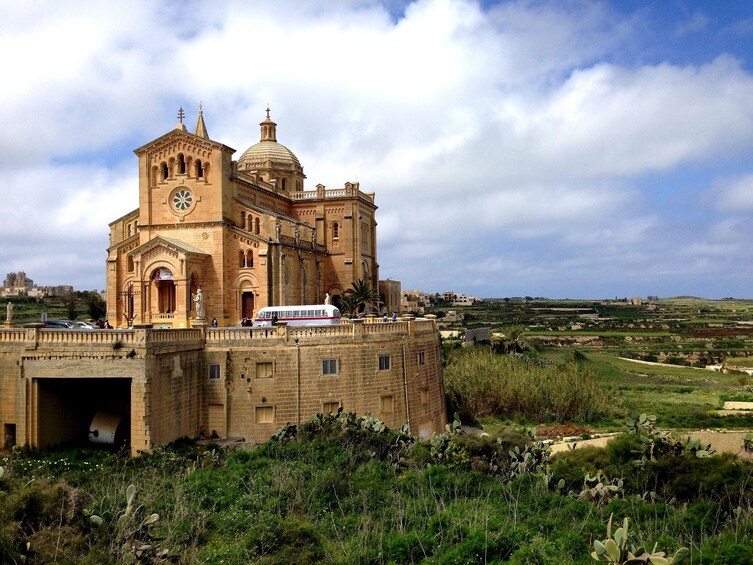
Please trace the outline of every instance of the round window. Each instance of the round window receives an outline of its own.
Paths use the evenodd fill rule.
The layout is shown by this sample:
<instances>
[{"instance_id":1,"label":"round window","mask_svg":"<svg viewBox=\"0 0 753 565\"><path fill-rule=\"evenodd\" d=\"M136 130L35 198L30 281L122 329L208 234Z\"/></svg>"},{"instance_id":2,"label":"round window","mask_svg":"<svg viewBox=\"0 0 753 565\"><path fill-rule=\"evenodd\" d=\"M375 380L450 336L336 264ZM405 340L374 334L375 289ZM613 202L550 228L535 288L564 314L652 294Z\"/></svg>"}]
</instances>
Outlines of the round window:
<instances>
[{"instance_id":1,"label":"round window","mask_svg":"<svg viewBox=\"0 0 753 565\"><path fill-rule=\"evenodd\" d=\"M172 203L175 208L179 211L186 211L192 206L193 202L193 197L189 191L184 189L180 189L174 194L172 198Z\"/></svg>"}]
</instances>

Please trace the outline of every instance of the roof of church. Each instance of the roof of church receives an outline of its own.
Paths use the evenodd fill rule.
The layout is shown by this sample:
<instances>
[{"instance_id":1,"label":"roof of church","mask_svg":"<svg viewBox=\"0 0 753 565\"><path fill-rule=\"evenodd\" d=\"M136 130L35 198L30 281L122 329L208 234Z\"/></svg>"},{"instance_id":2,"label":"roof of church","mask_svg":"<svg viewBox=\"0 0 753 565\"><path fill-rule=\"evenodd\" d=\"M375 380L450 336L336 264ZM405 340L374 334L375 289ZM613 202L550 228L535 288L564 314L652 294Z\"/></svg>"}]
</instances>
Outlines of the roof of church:
<instances>
[{"instance_id":1,"label":"roof of church","mask_svg":"<svg viewBox=\"0 0 753 565\"><path fill-rule=\"evenodd\" d=\"M215 146L227 150L232 154L236 150L221 143L214 141L209 138L203 115L202 105L200 105L196 128L194 133L189 132L183 122L185 114L181 105L178 115L179 122L174 129L140 147L134 150L137 155L149 149L162 143L168 139L180 135L186 135L193 138L198 141L210 143Z\"/></svg>"},{"instance_id":2,"label":"roof of church","mask_svg":"<svg viewBox=\"0 0 753 565\"><path fill-rule=\"evenodd\" d=\"M277 142L265 140L258 143L247 149L241 156L238 161L239 165L244 165L244 168L256 169L265 166L292 168L300 171L302 167L298 159L293 152L283 145Z\"/></svg>"},{"instance_id":3,"label":"roof of church","mask_svg":"<svg viewBox=\"0 0 753 565\"><path fill-rule=\"evenodd\" d=\"M259 169L270 168L294 170L302 172L302 167L299 160L291 150L276 141L276 123L271 120L269 114L269 108L267 108L267 118L260 123L261 131L261 140L246 150L238 160L239 169Z\"/></svg>"}]
</instances>

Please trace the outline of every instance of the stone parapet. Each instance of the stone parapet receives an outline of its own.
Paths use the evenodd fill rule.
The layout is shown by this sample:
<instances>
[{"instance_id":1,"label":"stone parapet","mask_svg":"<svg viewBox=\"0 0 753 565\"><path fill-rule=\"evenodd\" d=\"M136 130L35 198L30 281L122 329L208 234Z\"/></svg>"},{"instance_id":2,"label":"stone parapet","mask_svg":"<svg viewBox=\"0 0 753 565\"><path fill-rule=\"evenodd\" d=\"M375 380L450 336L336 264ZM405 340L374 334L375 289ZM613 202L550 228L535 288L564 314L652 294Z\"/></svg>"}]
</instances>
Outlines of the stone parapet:
<instances>
[{"instance_id":1,"label":"stone parapet","mask_svg":"<svg viewBox=\"0 0 753 565\"><path fill-rule=\"evenodd\" d=\"M391 337L405 335L428 334L437 332L434 320L422 319L391 322L365 322L361 320L349 320L338 325L308 326L291 326L259 327L207 328L205 336L207 346L224 345L230 343L241 343L245 346L259 345L268 347L272 342L293 342L297 340L302 344L319 342L323 340L361 340L380 336Z\"/></svg>"}]
</instances>

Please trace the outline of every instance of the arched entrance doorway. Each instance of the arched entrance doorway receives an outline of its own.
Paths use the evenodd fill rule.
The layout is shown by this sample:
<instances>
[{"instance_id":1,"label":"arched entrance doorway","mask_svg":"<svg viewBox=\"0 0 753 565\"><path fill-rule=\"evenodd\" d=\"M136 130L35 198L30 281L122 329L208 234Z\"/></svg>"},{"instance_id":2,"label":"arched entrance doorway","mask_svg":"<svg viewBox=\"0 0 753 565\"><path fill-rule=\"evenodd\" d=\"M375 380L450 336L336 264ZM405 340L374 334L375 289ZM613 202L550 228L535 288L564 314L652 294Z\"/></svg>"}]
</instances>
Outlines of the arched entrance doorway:
<instances>
[{"instance_id":1,"label":"arched entrance doorway","mask_svg":"<svg viewBox=\"0 0 753 565\"><path fill-rule=\"evenodd\" d=\"M252 318L254 313L254 293L251 291L243 291L241 295L241 318Z\"/></svg>"},{"instance_id":2,"label":"arched entrance doorway","mask_svg":"<svg viewBox=\"0 0 753 565\"><path fill-rule=\"evenodd\" d=\"M165 267L161 267L154 270L151 277L152 291L152 306L151 311L161 315L173 315L176 309L176 288L172 271Z\"/></svg>"}]
</instances>

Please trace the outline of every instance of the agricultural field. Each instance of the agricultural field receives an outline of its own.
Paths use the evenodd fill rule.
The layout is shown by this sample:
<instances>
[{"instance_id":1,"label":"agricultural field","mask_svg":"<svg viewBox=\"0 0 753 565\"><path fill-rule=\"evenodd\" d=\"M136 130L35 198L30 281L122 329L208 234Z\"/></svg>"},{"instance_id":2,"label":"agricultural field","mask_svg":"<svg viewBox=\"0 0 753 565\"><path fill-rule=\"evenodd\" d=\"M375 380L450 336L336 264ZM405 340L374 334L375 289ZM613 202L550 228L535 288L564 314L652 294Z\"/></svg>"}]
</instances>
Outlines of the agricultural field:
<instances>
[{"instance_id":1,"label":"agricultural field","mask_svg":"<svg viewBox=\"0 0 753 565\"><path fill-rule=\"evenodd\" d=\"M607 430L619 427L621 421L630 413L647 412L659 415L663 426L680 429L719 428L753 428L753 414L728 415L720 412L726 401L753 401L753 379L744 369L753 365L753 300L708 300L688 298L660 299L637 305L621 301L604 301L494 300L455 310L463 315L464 321L451 324L439 323L445 329L490 327L492 333L491 348L496 351L516 351L526 357L557 365L575 359L582 369L592 375L602 395L610 399L609 408L587 422L589 429ZM449 341L444 349L452 351ZM486 423L495 417L485 416Z\"/></svg>"}]
</instances>

